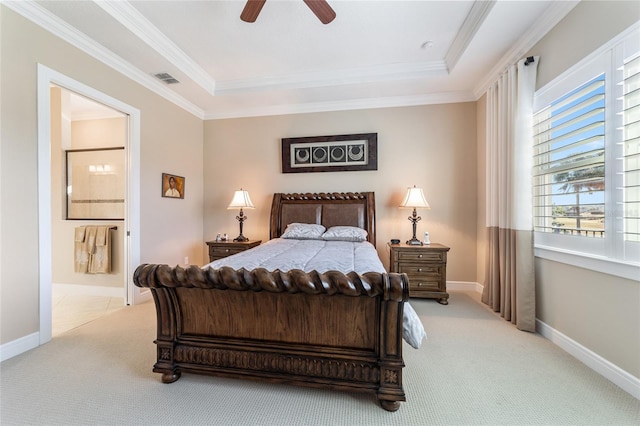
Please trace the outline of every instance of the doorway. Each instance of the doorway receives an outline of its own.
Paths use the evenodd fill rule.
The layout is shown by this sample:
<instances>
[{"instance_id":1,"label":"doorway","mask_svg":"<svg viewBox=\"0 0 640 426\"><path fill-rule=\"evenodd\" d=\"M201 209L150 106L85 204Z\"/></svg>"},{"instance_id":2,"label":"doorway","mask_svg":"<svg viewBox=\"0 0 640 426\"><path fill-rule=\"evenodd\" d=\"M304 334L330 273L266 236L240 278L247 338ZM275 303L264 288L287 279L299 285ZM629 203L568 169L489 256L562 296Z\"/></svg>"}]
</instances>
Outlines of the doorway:
<instances>
[{"instance_id":1,"label":"doorway","mask_svg":"<svg viewBox=\"0 0 640 426\"><path fill-rule=\"evenodd\" d=\"M52 215L51 219L53 255L52 270L52 338L121 308L126 304L125 289L124 260L126 255L124 233L126 177L126 149L129 145L128 136L129 116L119 111L59 86L52 84L50 89L51 109L51 173ZM88 250L89 238L87 225L104 227L100 235L107 241L101 241L101 246ZM101 270L97 271L87 267L92 254L91 250L106 255ZM83 241L78 241L79 231Z\"/></svg>"},{"instance_id":2,"label":"doorway","mask_svg":"<svg viewBox=\"0 0 640 426\"><path fill-rule=\"evenodd\" d=\"M126 181L124 219L121 223L123 257L121 286L114 287L115 297L122 297L123 305L132 305L151 298L150 291L143 292L132 284L133 271L140 262L140 208L140 173L140 111L122 102L40 64L38 68L38 162L39 246L40 323L39 344L47 343L52 338L53 271L53 248L55 243L52 224L53 212L52 172L53 160L51 141L51 86L56 86L111 109L127 116L126 143L125 149L126 155Z\"/></svg>"}]
</instances>

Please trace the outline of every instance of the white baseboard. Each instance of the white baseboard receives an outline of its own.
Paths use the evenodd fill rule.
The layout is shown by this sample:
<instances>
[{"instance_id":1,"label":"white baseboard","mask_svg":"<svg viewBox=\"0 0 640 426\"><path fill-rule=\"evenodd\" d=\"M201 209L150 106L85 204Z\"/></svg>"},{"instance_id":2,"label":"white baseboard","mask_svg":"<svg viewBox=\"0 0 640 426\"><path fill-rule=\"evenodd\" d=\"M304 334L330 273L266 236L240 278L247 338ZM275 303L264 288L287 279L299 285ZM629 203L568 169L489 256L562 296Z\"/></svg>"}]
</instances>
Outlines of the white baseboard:
<instances>
[{"instance_id":1,"label":"white baseboard","mask_svg":"<svg viewBox=\"0 0 640 426\"><path fill-rule=\"evenodd\" d=\"M36 332L31 334L6 343L0 346L0 362L4 361L27 351L35 348L39 346L39 334L40 333Z\"/></svg>"},{"instance_id":2,"label":"white baseboard","mask_svg":"<svg viewBox=\"0 0 640 426\"><path fill-rule=\"evenodd\" d=\"M469 282L451 281L447 281L446 286L447 290L468 291L473 291L481 294L483 290L483 286L476 282Z\"/></svg>"},{"instance_id":3,"label":"white baseboard","mask_svg":"<svg viewBox=\"0 0 640 426\"><path fill-rule=\"evenodd\" d=\"M62 283L53 283L53 290L62 294L85 295L93 296L112 297L125 298L125 291L123 287L99 286L93 286Z\"/></svg>"},{"instance_id":4,"label":"white baseboard","mask_svg":"<svg viewBox=\"0 0 640 426\"><path fill-rule=\"evenodd\" d=\"M537 328L537 332L548 340L555 344L596 372L600 374L607 379L640 401L640 379L634 376L560 332L551 327L538 319L536 319ZM447 281L447 290L475 291L481 294L484 287L480 283Z\"/></svg>"},{"instance_id":5,"label":"white baseboard","mask_svg":"<svg viewBox=\"0 0 640 426\"><path fill-rule=\"evenodd\" d=\"M640 400L640 379L623 370L617 366L560 332L554 329L540 320L536 320L537 328L537 332L564 350L596 372L600 374L636 398Z\"/></svg>"}]
</instances>

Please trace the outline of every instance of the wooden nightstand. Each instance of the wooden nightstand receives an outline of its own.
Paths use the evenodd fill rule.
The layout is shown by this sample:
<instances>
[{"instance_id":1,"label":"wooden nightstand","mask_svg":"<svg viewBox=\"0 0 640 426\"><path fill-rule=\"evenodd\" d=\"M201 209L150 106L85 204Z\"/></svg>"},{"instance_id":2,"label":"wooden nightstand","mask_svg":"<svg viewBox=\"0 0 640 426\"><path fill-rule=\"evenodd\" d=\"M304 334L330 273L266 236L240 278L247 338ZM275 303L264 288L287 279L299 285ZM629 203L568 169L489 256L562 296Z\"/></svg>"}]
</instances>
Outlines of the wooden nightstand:
<instances>
[{"instance_id":1,"label":"wooden nightstand","mask_svg":"<svg viewBox=\"0 0 640 426\"><path fill-rule=\"evenodd\" d=\"M261 244L261 240L251 240L246 242L222 241L207 241L206 243L209 247L209 256L210 262L227 257L234 254L244 251L257 246Z\"/></svg>"},{"instance_id":2,"label":"wooden nightstand","mask_svg":"<svg viewBox=\"0 0 640 426\"><path fill-rule=\"evenodd\" d=\"M409 280L409 289L410 297L431 298L438 299L439 303L446 305L448 301L449 295L446 291L446 272L447 252L451 249L441 244L433 243L429 245L415 246L404 244L388 244L390 251L390 272L407 273Z\"/></svg>"}]
</instances>

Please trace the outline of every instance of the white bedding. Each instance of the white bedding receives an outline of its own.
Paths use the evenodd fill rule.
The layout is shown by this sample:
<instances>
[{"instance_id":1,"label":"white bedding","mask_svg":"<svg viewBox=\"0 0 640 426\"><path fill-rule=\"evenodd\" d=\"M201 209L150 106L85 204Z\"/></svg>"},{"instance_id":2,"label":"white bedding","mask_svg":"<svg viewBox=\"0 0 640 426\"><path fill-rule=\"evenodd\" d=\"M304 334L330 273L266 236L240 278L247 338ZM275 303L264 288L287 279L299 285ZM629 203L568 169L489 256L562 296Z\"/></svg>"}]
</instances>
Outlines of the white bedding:
<instances>
[{"instance_id":1,"label":"white bedding","mask_svg":"<svg viewBox=\"0 0 640 426\"><path fill-rule=\"evenodd\" d=\"M284 271L298 269L308 272L314 270L322 273L331 270L337 270L344 273L354 271L359 274L367 272L386 272L377 254L375 247L368 242L357 242L313 240L285 239L275 238L255 248L209 263L203 267L219 268L223 266L227 266L237 269L244 268L249 270L261 267L271 271L277 269ZM403 338L414 348L419 348L426 335L424 328L417 314L409 303L404 303Z\"/></svg>"}]
</instances>

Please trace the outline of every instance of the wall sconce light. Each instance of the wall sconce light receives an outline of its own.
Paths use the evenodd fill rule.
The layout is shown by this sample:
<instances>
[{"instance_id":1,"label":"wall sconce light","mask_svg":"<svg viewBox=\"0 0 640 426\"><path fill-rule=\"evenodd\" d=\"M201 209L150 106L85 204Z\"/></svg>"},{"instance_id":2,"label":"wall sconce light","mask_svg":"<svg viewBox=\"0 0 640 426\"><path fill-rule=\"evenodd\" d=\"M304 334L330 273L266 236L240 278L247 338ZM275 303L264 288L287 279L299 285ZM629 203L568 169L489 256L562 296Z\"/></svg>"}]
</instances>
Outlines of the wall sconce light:
<instances>
[{"instance_id":1,"label":"wall sconce light","mask_svg":"<svg viewBox=\"0 0 640 426\"><path fill-rule=\"evenodd\" d=\"M399 207L404 208L413 208L412 216L407 218L412 222L413 235L411 239L405 242L409 245L424 245L421 241L416 238L416 232L417 222L421 220L421 216L417 216L417 208L430 209L430 207L424 196L422 188L416 188L414 184L414 188L408 188L405 198Z\"/></svg>"},{"instance_id":2,"label":"wall sconce light","mask_svg":"<svg viewBox=\"0 0 640 426\"><path fill-rule=\"evenodd\" d=\"M235 217L239 222L239 236L232 241L240 242L244 242L250 240L243 235L243 223L247 218L243 212L243 208L254 209L254 207L252 203L248 191L241 190L235 191L233 198L227 209L240 209L239 215Z\"/></svg>"}]
</instances>

